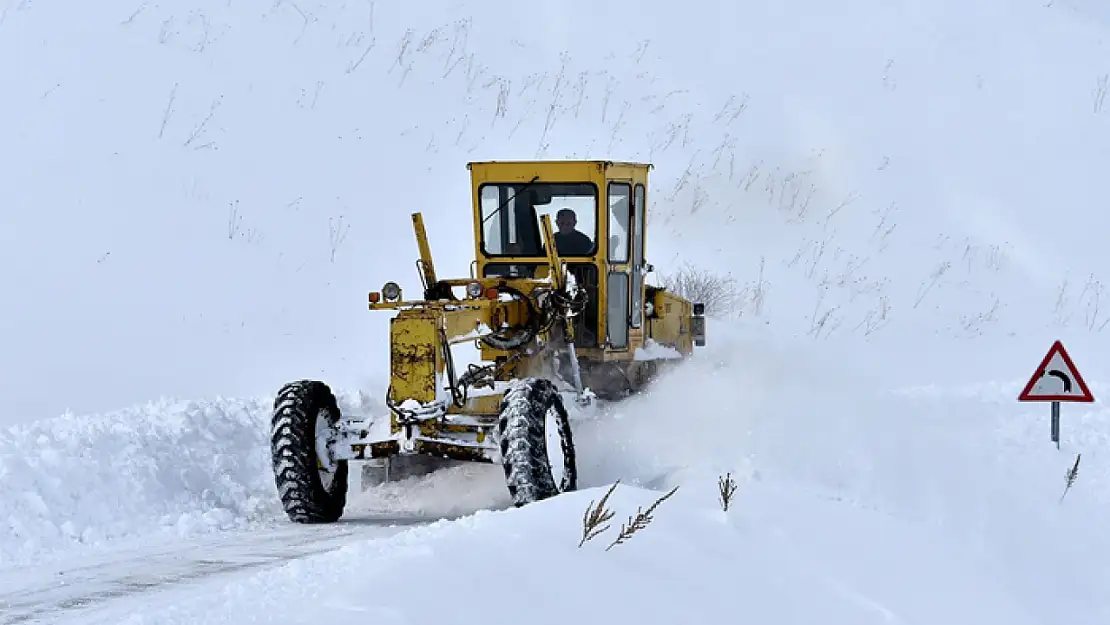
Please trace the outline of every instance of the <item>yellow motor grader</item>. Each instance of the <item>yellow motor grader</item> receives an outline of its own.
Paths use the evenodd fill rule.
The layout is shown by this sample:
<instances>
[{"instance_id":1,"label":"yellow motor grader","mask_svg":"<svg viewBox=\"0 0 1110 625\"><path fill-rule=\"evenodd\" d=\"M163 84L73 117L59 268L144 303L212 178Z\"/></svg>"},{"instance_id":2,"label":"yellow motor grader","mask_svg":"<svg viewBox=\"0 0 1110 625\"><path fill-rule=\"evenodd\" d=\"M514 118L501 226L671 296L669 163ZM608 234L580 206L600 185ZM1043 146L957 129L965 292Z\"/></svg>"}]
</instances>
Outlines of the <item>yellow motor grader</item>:
<instances>
[{"instance_id":1,"label":"yellow motor grader","mask_svg":"<svg viewBox=\"0 0 1110 625\"><path fill-rule=\"evenodd\" d=\"M576 453L563 395L581 403L617 399L639 390L669 361L680 360L705 343L704 307L644 281L652 268L644 259L649 164L593 161L470 162L475 254L468 278L442 278L436 273L421 213L412 216L419 256L417 267L423 290L419 298L406 299L398 283L390 282L368 296L369 309L396 311L390 325L390 383L384 400L390 414L363 419L342 415L331 389L322 381L302 380L283 385L274 401L271 437L273 470L280 499L290 520L301 523L336 522L342 515L347 499L349 460L385 464L388 479L389 464L407 458L432 458L502 464L509 493L516 507L577 488ZM481 364L456 365L456 347L469 342L477 347Z\"/></svg>"}]
</instances>

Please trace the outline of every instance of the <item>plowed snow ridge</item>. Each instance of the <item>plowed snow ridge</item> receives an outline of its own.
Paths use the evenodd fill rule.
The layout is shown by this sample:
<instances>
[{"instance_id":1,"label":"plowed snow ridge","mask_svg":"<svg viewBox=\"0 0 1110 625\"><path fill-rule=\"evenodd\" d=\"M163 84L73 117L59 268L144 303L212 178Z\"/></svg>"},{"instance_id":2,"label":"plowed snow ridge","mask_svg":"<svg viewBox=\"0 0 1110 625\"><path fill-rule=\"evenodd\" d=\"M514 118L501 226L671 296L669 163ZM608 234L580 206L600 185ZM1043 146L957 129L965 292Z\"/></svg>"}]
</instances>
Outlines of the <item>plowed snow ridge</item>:
<instances>
[{"instance_id":1,"label":"plowed snow ridge","mask_svg":"<svg viewBox=\"0 0 1110 625\"><path fill-rule=\"evenodd\" d=\"M109 414L81 417L71 415L0 430L0 566L75 556L77 551L101 547L132 539L185 538L234 529L255 529L288 523L278 501L271 471L268 438L272 398L242 400L221 398L209 401L160 401ZM447 469L428 479L391 484L361 495L352 494L349 509L409 519L450 517L508 504L498 468L476 465ZM365 394L336 391L342 411L372 410L376 404Z\"/></svg>"},{"instance_id":2,"label":"plowed snow ridge","mask_svg":"<svg viewBox=\"0 0 1110 625\"><path fill-rule=\"evenodd\" d=\"M274 522L280 509L275 502L267 448L268 404L259 400L220 399L206 402L158 402L106 415L83 417L69 415L0 431L0 481L4 506L0 522L0 563L9 564L83 546L94 546L107 540L134 537L160 531L179 536Z\"/></svg>"}]
</instances>

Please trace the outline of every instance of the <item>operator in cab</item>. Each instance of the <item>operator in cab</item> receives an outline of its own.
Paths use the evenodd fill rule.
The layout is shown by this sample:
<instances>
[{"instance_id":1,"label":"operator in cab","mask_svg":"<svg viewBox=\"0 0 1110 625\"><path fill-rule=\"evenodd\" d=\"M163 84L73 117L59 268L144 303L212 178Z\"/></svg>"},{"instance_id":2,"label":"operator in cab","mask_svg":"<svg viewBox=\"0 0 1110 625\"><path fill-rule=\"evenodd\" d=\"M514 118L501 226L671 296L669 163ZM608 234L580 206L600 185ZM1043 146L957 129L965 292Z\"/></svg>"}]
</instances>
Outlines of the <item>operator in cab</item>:
<instances>
[{"instance_id":1,"label":"operator in cab","mask_svg":"<svg viewBox=\"0 0 1110 625\"><path fill-rule=\"evenodd\" d=\"M558 254L562 256L589 256L593 247L593 243L590 237L576 229L577 219L576 213L571 208L563 208L556 213L556 222L558 230L554 236Z\"/></svg>"}]
</instances>

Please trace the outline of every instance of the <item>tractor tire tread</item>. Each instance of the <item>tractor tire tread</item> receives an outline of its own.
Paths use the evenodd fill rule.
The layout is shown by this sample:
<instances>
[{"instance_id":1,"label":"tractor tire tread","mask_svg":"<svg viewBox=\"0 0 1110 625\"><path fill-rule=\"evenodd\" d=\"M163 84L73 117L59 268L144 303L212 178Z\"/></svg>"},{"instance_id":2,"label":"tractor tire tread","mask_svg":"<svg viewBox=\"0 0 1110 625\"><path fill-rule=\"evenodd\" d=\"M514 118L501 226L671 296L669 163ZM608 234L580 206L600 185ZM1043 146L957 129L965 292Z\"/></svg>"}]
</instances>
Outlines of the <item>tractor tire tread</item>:
<instances>
[{"instance_id":1,"label":"tractor tire tread","mask_svg":"<svg viewBox=\"0 0 1110 625\"><path fill-rule=\"evenodd\" d=\"M315 435L315 418L325 415L334 423L341 415L335 396L326 384L311 380L300 380L283 385L274 400L271 427L271 458L277 492L287 516L296 523L331 523L339 520L346 504L348 480L348 468L346 460L339 462L330 490L325 489L320 479L316 464Z\"/></svg>"},{"instance_id":2,"label":"tractor tire tread","mask_svg":"<svg viewBox=\"0 0 1110 625\"><path fill-rule=\"evenodd\" d=\"M549 379L529 378L512 381L501 402L497 431L507 486L514 506L518 507L552 497L562 492L572 491L577 489L577 475L574 445L568 416L557 388ZM546 418L549 411L554 411L560 435L564 477L561 484L555 484L545 440Z\"/></svg>"}]
</instances>

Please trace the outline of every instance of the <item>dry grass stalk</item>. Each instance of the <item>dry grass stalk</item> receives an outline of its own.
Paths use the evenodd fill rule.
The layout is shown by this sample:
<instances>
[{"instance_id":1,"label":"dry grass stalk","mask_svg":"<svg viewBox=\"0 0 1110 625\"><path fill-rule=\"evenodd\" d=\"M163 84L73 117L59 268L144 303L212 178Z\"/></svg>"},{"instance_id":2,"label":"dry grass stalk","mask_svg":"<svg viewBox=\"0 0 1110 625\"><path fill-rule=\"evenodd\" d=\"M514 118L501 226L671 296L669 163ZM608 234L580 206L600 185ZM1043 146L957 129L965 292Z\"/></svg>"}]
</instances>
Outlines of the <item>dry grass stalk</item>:
<instances>
[{"instance_id":1,"label":"dry grass stalk","mask_svg":"<svg viewBox=\"0 0 1110 625\"><path fill-rule=\"evenodd\" d=\"M601 499L595 510L593 501L591 501L584 513L583 518L583 533L582 538L578 546L580 548L588 541L607 530L610 526L606 524L614 515L613 511L605 509L605 505L610 495L613 493L620 481L618 479Z\"/></svg>"},{"instance_id":2,"label":"dry grass stalk","mask_svg":"<svg viewBox=\"0 0 1110 625\"><path fill-rule=\"evenodd\" d=\"M1077 478L1078 474L1078 470L1081 454L1078 454L1072 468L1066 473L1066 485L1063 493L1059 501L1062 502L1068 491L1072 486Z\"/></svg>"},{"instance_id":3,"label":"dry grass stalk","mask_svg":"<svg viewBox=\"0 0 1110 625\"><path fill-rule=\"evenodd\" d=\"M619 536L606 548L606 552L618 544L622 544L630 537L640 530L644 529L653 519L652 514L657 506L670 497L680 488L677 486L662 497L653 504L645 511L639 508L635 517L630 517L627 523L623 524Z\"/></svg>"},{"instance_id":4,"label":"dry grass stalk","mask_svg":"<svg viewBox=\"0 0 1110 625\"><path fill-rule=\"evenodd\" d=\"M743 289L730 274L720 274L707 270L697 269L687 264L671 273L660 277L661 286L674 293L696 303L704 303L706 315L727 315L733 313L743 305Z\"/></svg>"},{"instance_id":5,"label":"dry grass stalk","mask_svg":"<svg viewBox=\"0 0 1110 625\"><path fill-rule=\"evenodd\" d=\"M729 509L732 498L737 488L737 484L735 480L731 478L731 474L726 472L725 476L719 478L718 484L720 493L719 500L725 512Z\"/></svg>"}]
</instances>

